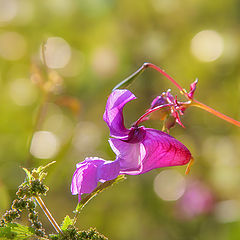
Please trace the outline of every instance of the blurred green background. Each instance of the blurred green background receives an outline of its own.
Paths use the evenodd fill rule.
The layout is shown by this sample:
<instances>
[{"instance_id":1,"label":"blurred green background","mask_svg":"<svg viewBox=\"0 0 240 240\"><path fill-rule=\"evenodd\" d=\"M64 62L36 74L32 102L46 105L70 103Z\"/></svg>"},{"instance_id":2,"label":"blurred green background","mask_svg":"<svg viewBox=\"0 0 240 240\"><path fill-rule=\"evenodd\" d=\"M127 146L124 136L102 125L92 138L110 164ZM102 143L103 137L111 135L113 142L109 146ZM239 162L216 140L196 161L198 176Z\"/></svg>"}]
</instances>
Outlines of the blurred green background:
<instances>
[{"instance_id":1,"label":"blurred green background","mask_svg":"<svg viewBox=\"0 0 240 240\"><path fill-rule=\"evenodd\" d=\"M72 175L75 170L75 164L88 156L98 156L108 160L116 158L108 144L109 131L102 118L107 97L115 85L138 69L145 62L151 62L161 67L187 89L195 77L199 79L196 94L197 99L234 118L239 120L240 86L240 3L236 0L223 1L191 0L134 0L130 1L102 0L0 0L0 108L1 112L0 125L0 214L9 208L17 187L24 180L24 173L19 166L34 167L56 160L56 164L50 168L46 183L51 188L44 200L59 224L66 214L71 214L77 203L77 197L71 195L70 188ZM158 240L199 240L203 239L234 240L240 238L240 136L239 129L199 109L193 108L187 111L182 121L186 128L176 127L170 133L186 145L195 157L195 162L188 177L184 175L185 167L155 170L140 176L129 176L126 181L107 190L89 203L80 214L78 224L79 229L86 229L93 225L110 239L119 240L145 239ZM130 126L149 106L154 97L171 87L174 94L179 94L176 88L165 78L150 68L130 87L138 99L127 105L124 112L126 125ZM45 41L45 60L49 68L48 75L42 64L41 45ZM161 124L157 121L148 121L145 126L161 129ZM54 231L42 213L41 218L50 233Z\"/></svg>"}]
</instances>

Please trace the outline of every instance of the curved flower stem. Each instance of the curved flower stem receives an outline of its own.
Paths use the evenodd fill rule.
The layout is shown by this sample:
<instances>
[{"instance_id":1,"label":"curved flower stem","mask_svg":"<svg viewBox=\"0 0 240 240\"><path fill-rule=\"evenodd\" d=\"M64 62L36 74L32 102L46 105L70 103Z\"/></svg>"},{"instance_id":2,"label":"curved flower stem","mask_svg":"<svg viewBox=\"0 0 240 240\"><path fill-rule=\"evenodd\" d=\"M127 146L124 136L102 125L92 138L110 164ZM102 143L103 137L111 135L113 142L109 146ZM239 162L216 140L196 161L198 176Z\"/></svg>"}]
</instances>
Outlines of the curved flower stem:
<instances>
[{"instance_id":1,"label":"curved flower stem","mask_svg":"<svg viewBox=\"0 0 240 240\"><path fill-rule=\"evenodd\" d=\"M208 106L194 99L189 98L189 97L185 89L184 89L171 77L161 69L155 65L150 63L145 63L146 67L150 67L156 70L169 79L180 91L187 99L191 101L191 105L190 103L188 106L195 106L201 108L206 111L207 111L216 116L236 126L240 127L240 122L219 112Z\"/></svg>"},{"instance_id":2,"label":"curved flower stem","mask_svg":"<svg viewBox=\"0 0 240 240\"><path fill-rule=\"evenodd\" d=\"M119 88L121 88L129 86L137 76L141 74L144 70L148 68L152 68L157 71L161 73L163 75L175 85L180 91L180 93L184 95L189 101L185 103L182 104L182 106L185 105L187 106L185 107L194 106L201 108L206 111L207 111L216 116L236 126L240 127L240 122L229 117L221 113L202 103L194 99L188 95L187 91L180 86L174 79L163 70L157 66L151 63L144 63L138 70L131 75L116 86L114 87L113 91ZM143 122L146 117L146 116L155 111L164 107L168 107L173 106L170 104L168 105L163 105L159 107L152 109L151 110L147 112L138 119L134 125L136 126Z\"/></svg>"},{"instance_id":3,"label":"curved flower stem","mask_svg":"<svg viewBox=\"0 0 240 240\"><path fill-rule=\"evenodd\" d=\"M208 106L200 102L195 99L192 99L191 106L195 106L200 108L220 118L236 126L240 127L240 122L219 112Z\"/></svg>"},{"instance_id":4,"label":"curved flower stem","mask_svg":"<svg viewBox=\"0 0 240 240\"><path fill-rule=\"evenodd\" d=\"M172 82L180 91L181 93L187 97L188 100L190 98L187 95L186 90L183 89L174 79L163 70L157 66L151 63L145 63L142 65L146 67L145 68L149 67L154 69L159 72Z\"/></svg>"},{"instance_id":5,"label":"curved flower stem","mask_svg":"<svg viewBox=\"0 0 240 240\"><path fill-rule=\"evenodd\" d=\"M114 87L112 91L113 91L119 88L125 88L129 86L134 80L134 79L142 73L145 69L150 68L151 68L159 72L163 75L174 84L187 99L189 99L189 98L185 89L184 89L169 75L163 70L157 66L151 63L144 63L138 70L128 77Z\"/></svg>"},{"instance_id":6,"label":"curved flower stem","mask_svg":"<svg viewBox=\"0 0 240 240\"><path fill-rule=\"evenodd\" d=\"M61 229L55 220L46 206L43 201L41 197L40 196L36 196L35 199L45 214L52 225L56 231L58 233L62 233L62 230Z\"/></svg>"},{"instance_id":7,"label":"curved flower stem","mask_svg":"<svg viewBox=\"0 0 240 240\"><path fill-rule=\"evenodd\" d=\"M118 177L112 180L107 181L103 183L102 183L93 190L93 192L85 196L78 204L75 211L75 215L73 221L73 225L75 225L77 220L78 215L80 212L89 201L99 193L106 189L107 188L118 182L126 179L125 175L119 175Z\"/></svg>"},{"instance_id":8,"label":"curved flower stem","mask_svg":"<svg viewBox=\"0 0 240 240\"><path fill-rule=\"evenodd\" d=\"M158 110L166 107L170 107L174 105L172 104L164 104L166 105L161 105L152 109L149 110L144 114L132 125L137 126L141 123L142 122L143 122L146 117L153 112L157 111Z\"/></svg>"}]
</instances>

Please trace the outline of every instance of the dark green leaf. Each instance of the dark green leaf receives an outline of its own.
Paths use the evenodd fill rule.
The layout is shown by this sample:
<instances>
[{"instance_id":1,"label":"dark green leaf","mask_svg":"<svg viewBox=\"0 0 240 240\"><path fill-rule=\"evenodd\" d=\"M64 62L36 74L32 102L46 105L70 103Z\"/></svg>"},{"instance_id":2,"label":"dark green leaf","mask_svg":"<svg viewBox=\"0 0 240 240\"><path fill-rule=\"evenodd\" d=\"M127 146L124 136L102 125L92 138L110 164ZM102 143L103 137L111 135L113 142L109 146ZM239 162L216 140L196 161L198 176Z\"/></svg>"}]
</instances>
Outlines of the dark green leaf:
<instances>
[{"instance_id":1,"label":"dark green leaf","mask_svg":"<svg viewBox=\"0 0 240 240\"><path fill-rule=\"evenodd\" d=\"M0 239L17 239L21 240L28 239L35 234L33 228L25 226L20 224L14 223L9 223L5 225L7 226L1 227L0 228Z\"/></svg>"},{"instance_id":2,"label":"dark green leaf","mask_svg":"<svg viewBox=\"0 0 240 240\"><path fill-rule=\"evenodd\" d=\"M25 168L22 168L25 172L27 176L28 181L30 181L32 177L32 176L29 170Z\"/></svg>"}]
</instances>

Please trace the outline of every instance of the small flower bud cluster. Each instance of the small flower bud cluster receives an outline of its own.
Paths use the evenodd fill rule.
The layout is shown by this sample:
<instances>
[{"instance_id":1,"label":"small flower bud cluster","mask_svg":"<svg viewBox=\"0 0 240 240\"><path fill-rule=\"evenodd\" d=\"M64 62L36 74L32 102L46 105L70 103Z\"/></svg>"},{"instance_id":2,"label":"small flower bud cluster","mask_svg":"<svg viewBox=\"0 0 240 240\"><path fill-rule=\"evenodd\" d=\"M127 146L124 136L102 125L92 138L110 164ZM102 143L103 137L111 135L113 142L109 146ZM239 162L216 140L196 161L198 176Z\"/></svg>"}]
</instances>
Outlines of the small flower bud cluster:
<instances>
[{"instance_id":1,"label":"small flower bud cluster","mask_svg":"<svg viewBox=\"0 0 240 240\"><path fill-rule=\"evenodd\" d=\"M74 226L70 225L67 230L64 230L63 233L62 233L58 235L50 235L50 239L53 240L92 240L107 240L107 238L101 234L96 231L96 229L92 228L91 228L87 231L80 231L78 232Z\"/></svg>"},{"instance_id":2,"label":"small flower bud cluster","mask_svg":"<svg viewBox=\"0 0 240 240\"><path fill-rule=\"evenodd\" d=\"M44 185L37 179L33 180L29 183L24 182L24 183L19 186L18 189L17 194L16 192L17 197L12 203L11 209L9 210L4 214L0 223L0 227L5 225L6 223L10 223L16 219L20 218L20 215L23 210L27 210L29 212L28 217L29 221L31 222L31 226L34 228L35 232L36 235L42 237L45 235L45 231L42 227L42 223L39 221L38 217L38 213L36 210L36 205L33 199L33 197L38 195L43 194L45 195L48 190L48 188Z\"/></svg>"},{"instance_id":3,"label":"small flower bud cluster","mask_svg":"<svg viewBox=\"0 0 240 240\"><path fill-rule=\"evenodd\" d=\"M31 223L31 226L34 228L35 232L36 235L42 237L45 235L45 231L42 227L42 223L39 220L38 216L38 212L36 210L36 205L34 201L30 201L28 205L28 212L29 210L28 218Z\"/></svg>"},{"instance_id":4,"label":"small flower bud cluster","mask_svg":"<svg viewBox=\"0 0 240 240\"><path fill-rule=\"evenodd\" d=\"M43 195L47 195L46 194L48 190L48 187L40 182L41 181L37 179L35 180L30 182L30 192L31 196Z\"/></svg>"}]
</instances>

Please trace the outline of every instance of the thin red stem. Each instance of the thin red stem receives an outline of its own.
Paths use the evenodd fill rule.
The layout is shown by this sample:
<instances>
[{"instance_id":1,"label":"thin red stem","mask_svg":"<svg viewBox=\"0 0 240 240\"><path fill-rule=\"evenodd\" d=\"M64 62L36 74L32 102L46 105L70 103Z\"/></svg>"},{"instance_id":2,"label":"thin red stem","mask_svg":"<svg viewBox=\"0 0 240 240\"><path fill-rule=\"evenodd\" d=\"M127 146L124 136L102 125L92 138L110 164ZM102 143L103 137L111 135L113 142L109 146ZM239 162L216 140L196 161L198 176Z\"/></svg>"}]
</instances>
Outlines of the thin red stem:
<instances>
[{"instance_id":1,"label":"thin red stem","mask_svg":"<svg viewBox=\"0 0 240 240\"><path fill-rule=\"evenodd\" d=\"M169 79L181 92L182 93L189 99L189 98L186 93L186 92L174 79L163 70L157 66L151 63L145 63L142 65L146 68L149 67L154 69L156 70Z\"/></svg>"},{"instance_id":2,"label":"thin red stem","mask_svg":"<svg viewBox=\"0 0 240 240\"><path fill-rule=\"evenodd\" d=\"M144 63L145 67L149 67L154 69L156 70L166 77L180 90L182 94L184 94L187 99L191 100L191 105L194 106L201 108L206 111L207 111L212 114L234 125L240 127L240 122L219 112L208 106L194 99L189 99L189 97L184 89L171 77L161 69L155 65L151 63Z\"/></svg>"},{"instance_id":3,"label":"thin red stem","mask_svg":"<svg viewBox=\"0 0 240 240\"><path fill-rule=\"evenodd\" d=\"M234 125L240 127L240 122L229 117L221 113L202 103L194 99L189 97L188 94L185 89L184 89L169 75L163 70L157 66L151 63L144 63L137 71L124 81L125 82L126 82L135 77L144 70L148 68L152 68L157 71L161 73L163 75L175 85L180 91L190 102L186 103L189 106L195 106L200 108ZM169 107L174 105L173 104L169 104L167 105L163 105L150 110L144 114L136 121L135 126L139 125L149 114L159 109L169 106ZM118 84L114 89L118 88L119 86Z\"/></svg>"},{"instance_id":4,"label":"thin red stem","mask_svg":"<svg viewBox=\"0 0 240 240\"><path fill-rule=\"evenodd\" d=\"M193 99L191 105L191 106L195 106L200 108L224 120L236 126L240 127L240 122L219 112L208 106L200 102L195 99Z\"/></svg>"},{"instance_id":5,"label":"thin red stem","mask_svg":"<svg viewBox=\"0 0 240 240\"><path fill-rule=\"evenodd\" d=\"M144 114L136 121L134 125L137 126L142 122L143 122L143 121L147 116L153 112L157 111L158 110L166 107L170 107L174 105L172 104L164 104L166 105L162 105L149 110Z\"/></svg>"}]
</instances>

